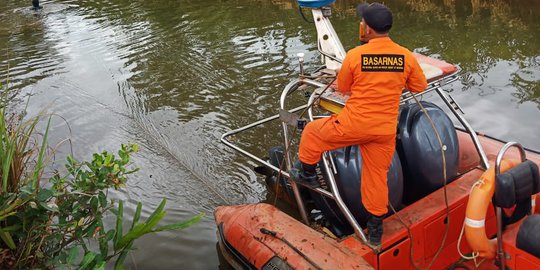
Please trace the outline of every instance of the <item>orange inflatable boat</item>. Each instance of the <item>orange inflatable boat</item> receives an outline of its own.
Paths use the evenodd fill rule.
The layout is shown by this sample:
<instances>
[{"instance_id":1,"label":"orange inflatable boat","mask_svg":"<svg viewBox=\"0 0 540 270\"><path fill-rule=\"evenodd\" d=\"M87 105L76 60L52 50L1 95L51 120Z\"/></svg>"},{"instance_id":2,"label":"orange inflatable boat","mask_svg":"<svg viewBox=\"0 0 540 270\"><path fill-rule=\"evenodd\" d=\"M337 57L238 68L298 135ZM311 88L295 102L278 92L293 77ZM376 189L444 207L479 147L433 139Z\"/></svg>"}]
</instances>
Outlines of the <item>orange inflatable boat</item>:
<instances>
[{"instance_id":1,"label":"orange inflatable boat","mask_svg":"<svg viewBox=\"0 0 540 270\"><path fill-rule=\"evenodd\" d=\"M405 90L402 95L398 124L396 150L388 175L390 212L383 221L384 232L381 251L372 250L366 244L365 228L367 216L360 197L362 158L359 146L354 145L324 153L317 170L320 187L314 188L290 181L289 170L298 165L294 160L299 133L305 122L340 111L348 97L329 90L344 51L329 21L327 5L334 1L305 0L298 3L311 9L318 34L323 66L309 73L303 68L303 54L299 55L300 75L286 86L280 97L280 107L274 115L228 132L221 137L222 142L260 165L255 171L265 176L268 190L288 205L286 213L272 204L263 203L218 207L215 211L219 249L226 261L235 269L509 269L521 270L540 269L540 178L538 170L540 163L540 152L524 148L517 142L505 142L476 132L467 121L461 108L445 89L459 78L459 67L424 55L415 54L428 80L428 89L415 96ZM273 121L282 128L283 144L276 146L268 145L268 157L260 157L242 148L240 133L253 128L268 127ZM441 98L436 102L417 101L424 95ZM306 103L299 102L307 90L312 92ZM290 97L301 91L300 97ZM228 138L235 135L234 143Z\"/></svg>"}]
</instances>

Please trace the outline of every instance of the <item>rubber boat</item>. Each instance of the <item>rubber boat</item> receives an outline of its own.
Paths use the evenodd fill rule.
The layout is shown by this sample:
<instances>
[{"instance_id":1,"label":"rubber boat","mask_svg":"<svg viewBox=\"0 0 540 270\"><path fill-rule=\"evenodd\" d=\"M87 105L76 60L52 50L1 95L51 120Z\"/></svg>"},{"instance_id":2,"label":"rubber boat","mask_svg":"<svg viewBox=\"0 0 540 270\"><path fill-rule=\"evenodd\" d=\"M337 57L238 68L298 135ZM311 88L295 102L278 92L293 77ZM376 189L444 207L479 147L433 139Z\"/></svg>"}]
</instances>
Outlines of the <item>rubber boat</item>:
<instances>
[{"instance_id":1,"label":"rubber boat","mask_svg":"<svg viewBox=\"0 0 540 270\"><path fill-rule=\"evenodd\" d=\"M366 246L365 226L367 215L360 198L362 158L357 145L324 153L317 172L321 188L313 188L290 181L288 171L299 164L294 159L302 126L308 121L340 111L348 97L328 90L345 52L329 20L332 1L299 1L298 5L312 12L318 35L318 43L323 65L312 72L304 71L303 55L299 54L300 75L289 83L281 93L277 114L223 134L221 141L262 166L254 169L265 176L269 191L298 210L297 215L291 216L273 205L264 203L218 207L214 212L220 252L234 269L519 269L540 269L540 197L539 152L524 148L517 142L505 142L474 131L467 121L461 108L446 90L459 78L459 67L431 57L415 54L430 84L423 93L414 95L404 89L400 106L396 152L388 174L389 194L389 212L383 223L382 252L375 251ZM274 122L282 127L283 145L269 146L268 157L259 157L241 148L240 132L269 125ZM425 100L437 98L441 107ZM306 103L303 95L307 92L311 93ZM301 106L291 108L295 102ZM234 143L229 138L234 135Z\"/></svg>"}]
</instances>

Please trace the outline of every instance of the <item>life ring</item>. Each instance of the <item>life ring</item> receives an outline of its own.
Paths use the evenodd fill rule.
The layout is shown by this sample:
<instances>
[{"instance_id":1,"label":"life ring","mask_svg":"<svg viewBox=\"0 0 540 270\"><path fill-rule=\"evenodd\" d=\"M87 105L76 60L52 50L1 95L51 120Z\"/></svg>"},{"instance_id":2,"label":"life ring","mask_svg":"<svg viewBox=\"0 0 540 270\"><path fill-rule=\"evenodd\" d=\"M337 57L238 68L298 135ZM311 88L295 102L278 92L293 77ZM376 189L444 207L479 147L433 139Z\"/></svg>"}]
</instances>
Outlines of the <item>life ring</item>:
<instances>
[{"instance_id":1,"label":"life ring","mask_svg":"<svg viewBox=\"0 0 540 270\"><path fill-rule=\"evenodd\" d=\"M483 258L491 259L495 258L496 252L496 239L489 240L485 231L485 219L488 207L490 205L495 189L495 168L493 167L484 172L478 181L474 185L469 195L469 199L466 210L465 225L465 235L470 247L474 252L478 252L478 255ZM500 168L501 173L521 163L519 160L502 160Z\"/></svg>"}]
</instances>

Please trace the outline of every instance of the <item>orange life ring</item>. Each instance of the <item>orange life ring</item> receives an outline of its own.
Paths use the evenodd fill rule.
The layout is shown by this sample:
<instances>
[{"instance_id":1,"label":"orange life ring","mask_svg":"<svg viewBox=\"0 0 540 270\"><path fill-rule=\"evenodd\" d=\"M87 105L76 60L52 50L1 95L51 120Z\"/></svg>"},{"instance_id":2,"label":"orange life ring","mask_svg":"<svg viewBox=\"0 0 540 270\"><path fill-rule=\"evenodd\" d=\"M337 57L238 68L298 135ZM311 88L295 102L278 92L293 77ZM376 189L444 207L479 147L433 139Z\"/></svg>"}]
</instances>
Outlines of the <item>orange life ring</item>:
<instances>
[{"instance_id":1,"label":"orange life ring","mask_svg":"<svg viewBox=\"0 0 540 270\"><path fill-rule=\"evenodd\" d=\"M479 180L474 185L469 196L469 199L466 210L465 225L465 233L467 241L474 252L478 252L479 256L484 258L491 259L495 258L496 252L496 239L490 240L487 236L485 230L485 219L488 207L491 202L495 189L495 170L493 166L482 174ZM502 160L500 168L501 173L521 163L519 160Z\"/></svg>"}]
</instances>

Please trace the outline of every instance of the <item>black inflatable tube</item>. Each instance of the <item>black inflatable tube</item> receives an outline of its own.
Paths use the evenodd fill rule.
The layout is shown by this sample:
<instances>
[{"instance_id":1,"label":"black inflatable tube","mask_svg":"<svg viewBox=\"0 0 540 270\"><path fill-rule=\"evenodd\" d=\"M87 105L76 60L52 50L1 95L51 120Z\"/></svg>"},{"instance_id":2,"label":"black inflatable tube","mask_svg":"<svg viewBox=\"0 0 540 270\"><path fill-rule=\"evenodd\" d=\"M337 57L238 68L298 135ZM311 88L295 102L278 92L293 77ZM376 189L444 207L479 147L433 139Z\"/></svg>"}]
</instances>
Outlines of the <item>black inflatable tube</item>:
<instances>
[{"instance_id":1,"label":"black inflatable tube","mask_svg":"<svg viewBox=\"0 0 540 270\"><path fill-rule=\"evenodd\" d=\"M516 246L520 249L525 251L539 258L540 258L540 214L536 214L530 216L525 219L520 227L517 235Z\"/></svg>"}]
</instances>

